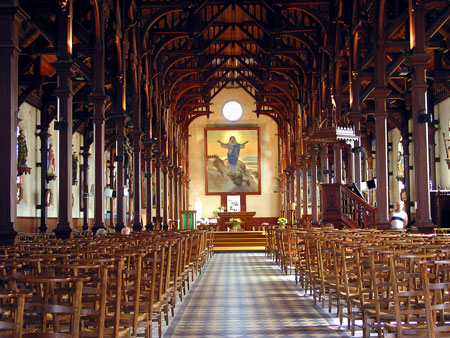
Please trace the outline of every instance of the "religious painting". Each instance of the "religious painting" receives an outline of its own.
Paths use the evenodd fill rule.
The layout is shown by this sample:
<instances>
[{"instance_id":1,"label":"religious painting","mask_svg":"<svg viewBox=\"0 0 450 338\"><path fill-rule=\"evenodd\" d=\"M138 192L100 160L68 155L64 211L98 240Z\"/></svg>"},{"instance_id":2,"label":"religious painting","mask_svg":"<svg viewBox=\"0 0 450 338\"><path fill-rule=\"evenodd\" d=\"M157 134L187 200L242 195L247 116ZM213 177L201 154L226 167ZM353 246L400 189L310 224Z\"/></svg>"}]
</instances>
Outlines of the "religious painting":
<instances>
[{"instance_id":1,"label":"religious painting","mask_svg":"<svg viewBox=\"0 0 450 338\"><path fill-rule=\"evenodd\" d=\"M205 128L205 161L206 195L235 193L250 194L261 194L260 165L260 154L259 131L259 127L240 127L238 128Z\"/></svg>"}]
</instances>

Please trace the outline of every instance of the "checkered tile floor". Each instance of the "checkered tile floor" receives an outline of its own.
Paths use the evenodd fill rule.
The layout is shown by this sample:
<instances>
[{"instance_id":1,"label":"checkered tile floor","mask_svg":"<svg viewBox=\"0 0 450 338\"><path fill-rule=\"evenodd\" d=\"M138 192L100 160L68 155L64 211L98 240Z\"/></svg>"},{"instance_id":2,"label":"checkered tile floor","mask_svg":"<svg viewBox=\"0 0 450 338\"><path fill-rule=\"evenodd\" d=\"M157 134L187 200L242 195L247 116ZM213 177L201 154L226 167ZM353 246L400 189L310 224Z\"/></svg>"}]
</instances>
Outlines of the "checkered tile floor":
<instances>
[{"instance_id":1,"label":"checkered tile floor","mask_svg":"<svg viewBox=\"0 0 450 338\"><path fill-rule=\"evenodd\" d=\"M310 297L304 297L303 292L296 285L292 276L285 276L274 263L266 258L263 253L216 253L208 263L202 274L198 276L188 295L179 308L169 326L165 331L164 337L295 337L307 338L326 337L349 337L348 332L336 325L336 319L331 317L318 306L314 306Z\"/></svg>"}]
</instances>

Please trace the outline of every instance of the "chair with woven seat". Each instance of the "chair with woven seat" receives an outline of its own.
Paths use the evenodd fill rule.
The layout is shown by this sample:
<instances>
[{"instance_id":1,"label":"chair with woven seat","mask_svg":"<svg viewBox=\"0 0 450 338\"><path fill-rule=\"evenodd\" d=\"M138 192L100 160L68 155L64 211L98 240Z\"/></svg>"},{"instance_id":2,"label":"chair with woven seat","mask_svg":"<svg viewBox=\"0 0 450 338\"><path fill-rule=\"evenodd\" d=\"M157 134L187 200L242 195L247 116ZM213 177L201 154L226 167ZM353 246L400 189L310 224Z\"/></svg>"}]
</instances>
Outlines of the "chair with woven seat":
<instances>
[{"instance_id":1,"label":"chair with woven seat","mask_svg":"<svg viewBox=\"0 0 450 338\"><path fill-rule=\"evenodd\" d=\"M24 324L23 320L24 310L25 298L31 296L27 291L22 292L2 291L0 293L0 337L12 337L16 338L18 337L22 337Z\"/></svg>"},{"instance_id":2,"label":"chair with woven seat","mask_svg":"<svg viewBox=\"0 0 450 338\"><path fill-rule=\"evenodd\" d=\"M429 281L426 264L432 264L433 259L433 255L393 255L389 257L390 278L392 289L392 301L395 320L384 323L383 331L386 338L419 337L432 337L432 323L430 309L430 299L428 287Z\"/></svg>"},{"instance_id":3,"label":"chair with woven seat","mask_svg":"<svg viewBox=\"0 0 450 338\"><path fill-rule=\"evenodd\" d=\"M79 337L81 314L81 299L83 284L87 279L80 277L29 276L19 276L16 278L18 289L17 291L32 292L32 297L26 300L24 307L24 324L23 337L43 337L43 334L48 337ZM61 288L67 291L63 294L58 294L57 291Z\"/></svg>"}]
</instances>

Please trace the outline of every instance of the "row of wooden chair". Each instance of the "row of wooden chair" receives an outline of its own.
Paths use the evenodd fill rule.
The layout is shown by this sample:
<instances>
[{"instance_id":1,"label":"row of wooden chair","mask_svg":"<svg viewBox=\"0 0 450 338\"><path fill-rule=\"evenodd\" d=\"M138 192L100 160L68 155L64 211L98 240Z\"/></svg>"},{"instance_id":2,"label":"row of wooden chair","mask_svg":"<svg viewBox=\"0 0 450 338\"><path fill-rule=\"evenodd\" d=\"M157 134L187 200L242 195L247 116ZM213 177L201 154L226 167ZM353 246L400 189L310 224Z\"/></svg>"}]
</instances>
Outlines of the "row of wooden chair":
<instances>
[{"instance_id":1,"label":"row of wooden chair","mask_svg":"<svg viewBox=\"0 0 450 338\"><path fill-rule=\"evenodd\" d=\"M153 321L157 323L159 336L161 337L163 319L168 326L170 313L173 317L178 298L182 300L195 276L201 273L202 266L212 254L211 235L206 231L151 231L153 232L134 233L130 236L113 234L97 237L91 235L81 236L64 241L52 238L24 238L16 246L0 248L0 336L22 337L151 337Z\"/></svg>"},{"instance_id":2,"label":"row of wooden chair","mask_svg":"<svg viewBox=\"0 0 450 338\"><path fill-rule=\"evenodd\" d=\"M364 338L373 335L389 337L450 337L450 265L449 248L450 236L442 235L426 235L384 232L372 230L362 231L325 230L320 229L296 230L278 230L269 230L266 252L286 273L295 272L295 279L313 299L315 304L320 303L324 308L327 304L330 312L335 308L341 325L347 318L347 326L354 336L356 327L362 327Z\"/></svg>"}]
</instances>

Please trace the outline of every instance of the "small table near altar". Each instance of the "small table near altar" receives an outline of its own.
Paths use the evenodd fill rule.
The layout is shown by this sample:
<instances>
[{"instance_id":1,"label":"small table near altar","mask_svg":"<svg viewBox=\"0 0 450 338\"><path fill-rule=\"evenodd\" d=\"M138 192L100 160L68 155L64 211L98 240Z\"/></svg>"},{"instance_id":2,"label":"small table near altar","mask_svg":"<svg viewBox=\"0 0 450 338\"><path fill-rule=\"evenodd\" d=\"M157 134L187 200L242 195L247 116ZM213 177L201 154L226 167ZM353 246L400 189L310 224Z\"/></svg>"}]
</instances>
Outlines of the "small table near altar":
<instances>
[{"instance_id":1,"label":"small table near altar","mask_svg":"<svg viewBox=\"0 0 450 338\"><path fill-rule=\"evenodd\" d=\"M218 215L223 222L220 225L220 230L225 231L226 231L226 227L224 223L226 222L230 222L231 217L232 218L237 218L241 219L242 223L241 227L245 229L246 231L246 224L249 230L250 229L252 228L248 225L248 221L255 216L256 212L250 212L242 211L240 212L218 212Z\"/></svg>"}]
</instances>

